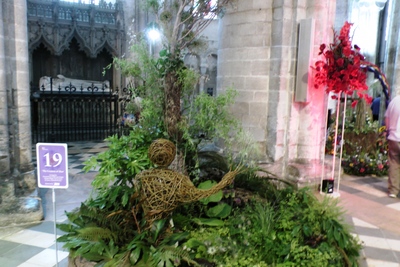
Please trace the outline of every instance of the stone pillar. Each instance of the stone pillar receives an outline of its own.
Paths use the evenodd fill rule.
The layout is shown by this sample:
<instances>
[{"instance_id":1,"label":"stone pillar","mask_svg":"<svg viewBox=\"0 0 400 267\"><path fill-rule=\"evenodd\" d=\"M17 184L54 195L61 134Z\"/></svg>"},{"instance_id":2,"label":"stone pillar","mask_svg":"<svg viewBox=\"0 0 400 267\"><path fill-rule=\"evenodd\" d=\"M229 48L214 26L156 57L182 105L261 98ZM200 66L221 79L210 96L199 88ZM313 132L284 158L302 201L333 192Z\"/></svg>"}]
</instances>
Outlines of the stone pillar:
<instances>
[{"instance_id":1,"label":"stone pillar","mask_svg":"<svg viewBox=\"0 0 400 267\"><path fill-rule=\"evenodd\" d=\"M326 1L310 0L306 1L256 0L250 5L245 1L239 1L232 7L228 9L220 24L220 40L218 54L218 91L232 85L239 93L234 112L242 121L243 126L253 134L254 139L258 142L265 153L265 162L280 162L283 166L277 173L285 177L288 163L299 162L313 165L315 161L320 162L324 145L325 111L326 99L325 92L313 89L313 84L309 83L308 90L308 100L303 103L296 103L293 99L295 85L297 54L302 52L298 50L298 27L301 19L313 18L318 21L315 31L315 47L313 55L317 56L320 43L330 43L334 24L335 10L335 1Z\"/></svg>"},{"instance_id":2,"label":"stone pillar","mask_svg":"<svg viewBox=\"0 0 400 267\"><path fill-rule=\"evenodd\" d=\"M391 20L387 23L389 28L388 41L387 39L385 61L386 62L385 67L383 70L391 87L390 94L391 98L400 93L400 79L399 81L400 73L400 55L399 51L400 33L400 2L396 1L388 1L387 5L391 6L389 10Z\"/></svg>"},{"instance_id":3,"label":"stone pillar","mask_svg":"<svg viewBox=\"0 0 400 267\"><path fill-rule=\"evenodd\" d=\"M314 39L312 57L308 71L308 100L305 102L294 102L291 107L290 122L286 127L290 129L287 150L287 159L291 164L299 169L300 175L297 180L299 184L303 185L311 182L316 183L320 182L321 175L326 175L323 170L325 153L326 119L327 115L328 96L323 88L317 89L314 88L314 74L311 67L318 60L323 59L318 55L320 46L323 42L328 45L333 39L333 30L335 21L336 7L336 1L328 1L310 0L300 5L300 1L295 7L296 13L292 16L298 20L311 18L315 20ZM297 51L296 55L302 53L302 51ZM292 34L297 35L296 31L292 31ZM297 55L294 60L297 61ZM296 43L296 51L298 49Z\"/></svg>"},{"instance_id":4,"label":"stone pillar","mask_svg":"<svg viewBox=\"0 0 400 267\"><path fill-rule=\"evenodd\" d=\"M9 170L2 179L3 185L1 195L6 197L0 205L0 225L7 225L13 223L19 223L37 221L43 218L43 213L40 198L37 197L37 182L32 162L31 118L30 103L29 70L28 36L27 29L27 5L26 0L16 0L12 1L3 1L1 13L2 17L2 24L0 36L0 72L0 99L5 96L5 92L1 90L7 89L7 100L0 100L6 105L2 105L0 110L0 128L6 132L1 134L1 138L8 137L7 140L1 139L0 153L9 155ZM8 127L2 127L5 122ZM1 108L8 108L5 111ZM4 114L8 116L3 118Z\"/></svg>"},{"instance_id":5,"label":"stone pillar","mask_svg":"<svg viewBox=\"0 0 400 267\"><path fill-rule=\"evenodd\" d=\"M13 175L16 179L16 191L18 195L25 195L36 188L36 179L33 171L32 158L31 121L30 98L29 69L28 35L27 30L27 4L25 0L15 0L12 7L13 21L12 27L8 27L10 31L7 35L13 45L10 45L8 53L9 57L9 67L8 72L11 77L8 86L11 90L11 103L9 103L9 112L11 115L10 126L12 130L10 135L11 139L11 148L14 154L13 161Z\"/></svg>"},{"instance_id":6,"label":"stone pillar","mask_svg":"<svg viewBox=\"0 0 400 267\"><path fill-rule=\"evenodd\" d=\"M0 20L0 179L6 179L10 174L10 163L9 144L8 121L8 108L6 78L6 71L5 50L5 46L4 25L3 20ZM4 2L0 6L0 15L4 16L3 12L3 8ZM0 190L0 197L2 195Z\"/></svg>"},{"instance_id":7,"label":"stone pillar","mask_svg":"<svg viewBox=\"0 0 400 267\"><path fill-rule=\"evenodd\" d=\"M4 26L3 20L0 20L0 206L8 199L13 196L14 188L12 180L9 179L11 170L10 165L9 141L8 124L8 104L7 97L6 74L5 45ZM4 17L5 10L3 9L4 3L0 4L0 15Z\"/></svg>"},{"instance_id":8,"label":"stone pillar","mask_svg":"<svg viewBox=\"0 0 400 267\"><path fill-rule=\"evenodd\" d=\"M277 99L271 100L268 84L270 77L269 70L271 66L270 58L271 54L272 10L271 1L260 0L252 1L251 5L246 1L234 1L233 5L227 7L226 13L220 21L219 30L219 39L217 71L217 94L232 86L239 94L233 110L234 114L242 121L243 127L251 133L255 141L258 143L268 160L272 160L274 156L267 152L267 129L268 113L269 104ZM274 140L270 140L269 145L274 146Z\"/></svg>"}]
</instances>

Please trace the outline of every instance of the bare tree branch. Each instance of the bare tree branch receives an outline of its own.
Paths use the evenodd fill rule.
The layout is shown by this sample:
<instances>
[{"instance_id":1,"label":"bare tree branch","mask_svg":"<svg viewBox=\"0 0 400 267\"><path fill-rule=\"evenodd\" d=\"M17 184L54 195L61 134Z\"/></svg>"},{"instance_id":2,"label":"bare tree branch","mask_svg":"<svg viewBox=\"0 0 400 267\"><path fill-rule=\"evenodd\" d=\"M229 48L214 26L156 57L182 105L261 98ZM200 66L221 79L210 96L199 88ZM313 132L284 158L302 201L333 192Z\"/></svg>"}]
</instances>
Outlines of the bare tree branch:
<instances>
[{"instance_id":1,"label":"bare tree branch","mask_svg":"<svg viewBox=\"0 0 400 267\"><path fill-rule=\"evenodd\" d=\"M167 40L169 49L171 54L175 53L176 49L183 50L192 44L217 16L221 15L225 6L236 0L220 0L213 4L212 4L211 0L163 0L160 10L153 9L156 13L157 22L163 26L164 34Z\"/></svg>"}]
</instances>

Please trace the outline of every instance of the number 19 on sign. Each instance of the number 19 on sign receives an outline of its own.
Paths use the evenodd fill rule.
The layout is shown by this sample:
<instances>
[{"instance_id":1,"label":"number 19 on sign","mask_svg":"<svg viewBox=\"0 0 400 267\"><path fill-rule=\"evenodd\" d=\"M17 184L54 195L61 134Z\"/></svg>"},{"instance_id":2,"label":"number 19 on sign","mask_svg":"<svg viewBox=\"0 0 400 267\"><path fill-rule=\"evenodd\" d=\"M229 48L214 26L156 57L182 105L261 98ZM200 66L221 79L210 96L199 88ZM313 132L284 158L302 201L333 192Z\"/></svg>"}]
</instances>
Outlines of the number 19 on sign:
<instances>
[{"instance_id":1,"label":"number 19 on sign","mask_svg":"<svg viewBox=\"0 0 400 267\"><path fill-rule=\"evenodd\" d=\"M37 159L38 181L38 186L41 188L68 188L68 159L67 146L66 144L46 143L37 143L36 148Z\"/></svg>"}]
</instances>

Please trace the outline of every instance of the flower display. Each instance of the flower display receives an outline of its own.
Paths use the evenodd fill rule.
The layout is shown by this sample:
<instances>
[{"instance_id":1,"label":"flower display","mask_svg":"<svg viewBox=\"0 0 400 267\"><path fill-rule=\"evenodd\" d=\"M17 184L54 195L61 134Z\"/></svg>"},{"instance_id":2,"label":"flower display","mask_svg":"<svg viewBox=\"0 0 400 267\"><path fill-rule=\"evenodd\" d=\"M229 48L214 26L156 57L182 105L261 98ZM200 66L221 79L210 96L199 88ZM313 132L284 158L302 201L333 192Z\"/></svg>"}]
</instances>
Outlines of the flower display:
<instances>
[{"instance_id":1,"label":"flower display","mask_svg":"<svg viewBox=\"0 0 400 267\"><path fill-rule=\"evenodd\" d=\"M376 155L370 155L366 154L361 156L355 155L345 156L342 161L342 166L345 173L358 176L374 175L379 176L383 176L387 175L388 171L389 164L388 160L387 155L379 154L377 158Z\"/></svg>"},{"instance_id":2,"label":"flower display","mask_svg":"<svg viewBox=\"0 0 400 267\"><path fill-rule=\"evenodd\" d=\"M354 132L354 125L347 123L345 128L348 138L346 143L347 149L344 149L343 156L341 163L344 173L352 175L361 176L374 175L379 177L388 175L389 160L388 159L388 145L386 137L386 127L384 126L379 127L378 123L371 122L369 119L367 124L360 133L366 141L373 145L369 147L356 136L360 135L349 135L349 133ZM334 132L330 131L328 134L325 152L330 155L334 154L333 148L334 138ZM340 133L336 142L340 144L341 134Z\"/></svg>"},{"instance_id":3,"label":"flower display","mask_svg":"<svg viewBox=\"0 0 400 267\"><path fill-rule=\"evenodd\" d=\"M318 60L313 68L315 70L314 81L315 88L326 87L326 93L334 93L332 98L335 98L342 93L352 96L356 92L359 98L364 98L367 103L371 103L372 99L367 93L368 87L366 84L366 69L361 67L362 65L369 64L360 52L360 48L356 45L352 46L352 42L350 36L350 29L353 24L346 21L341 29L339 35L335 30L333 41L328 47L326 44L321 44L319 55L323 55L324 60ZM352 104L352 108L358 103L355 99Z\"/></svg>"}]
</instances>

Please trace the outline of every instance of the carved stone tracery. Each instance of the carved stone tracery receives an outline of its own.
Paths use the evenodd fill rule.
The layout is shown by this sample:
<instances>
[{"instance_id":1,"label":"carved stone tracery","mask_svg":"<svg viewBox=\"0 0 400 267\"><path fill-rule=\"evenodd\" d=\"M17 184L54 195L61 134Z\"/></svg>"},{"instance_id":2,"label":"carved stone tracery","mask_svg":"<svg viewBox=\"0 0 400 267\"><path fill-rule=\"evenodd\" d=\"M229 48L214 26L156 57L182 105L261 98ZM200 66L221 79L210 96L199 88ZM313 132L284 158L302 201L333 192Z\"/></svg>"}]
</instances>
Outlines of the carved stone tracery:
<instances>
[{"instance_id":1,"label":"carved stone tracery","mask_svg":"<svg viewBox=\"0 0 400 267\"><path fill-rule=\"evenodd\" d=\"M42 43L43 43L52 55L58 56L62 54L64 50L69 49L69 44L73 37L78 41L81 50L85 52L88 57L95 58L100 51L105 48L114 56L120 56L123 50L124 26L122 3L97 5L78 3L70 3L62 1L36 0L28 0L28 23L29 47L30 53Z\"/></svg>"}]
</instances>

